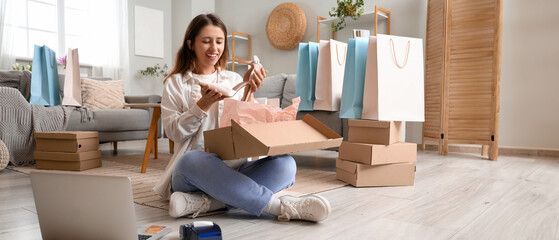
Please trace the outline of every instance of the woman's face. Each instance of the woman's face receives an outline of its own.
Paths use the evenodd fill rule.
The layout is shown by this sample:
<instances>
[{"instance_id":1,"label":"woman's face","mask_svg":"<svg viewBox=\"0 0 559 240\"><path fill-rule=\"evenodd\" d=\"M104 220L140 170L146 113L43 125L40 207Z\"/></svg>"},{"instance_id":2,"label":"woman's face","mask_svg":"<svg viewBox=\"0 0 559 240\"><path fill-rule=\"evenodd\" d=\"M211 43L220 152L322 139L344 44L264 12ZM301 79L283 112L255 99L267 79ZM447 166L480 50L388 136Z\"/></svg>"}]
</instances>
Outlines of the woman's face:
<instances>
[{"instance_id":1,"label":"woman's face","mask_svg":"<svg viewBox=\"0 0 559 240\"><path fill-rule=\"evenodd\" d=\"M202 28L191 47L195 53L196 57L196 63L198 74L210 74L214 72L215 67L214 67L220 58L223 52L226 40L223 31L217 26L212 25L208 25Z\"/></svg>"}]
</instances>

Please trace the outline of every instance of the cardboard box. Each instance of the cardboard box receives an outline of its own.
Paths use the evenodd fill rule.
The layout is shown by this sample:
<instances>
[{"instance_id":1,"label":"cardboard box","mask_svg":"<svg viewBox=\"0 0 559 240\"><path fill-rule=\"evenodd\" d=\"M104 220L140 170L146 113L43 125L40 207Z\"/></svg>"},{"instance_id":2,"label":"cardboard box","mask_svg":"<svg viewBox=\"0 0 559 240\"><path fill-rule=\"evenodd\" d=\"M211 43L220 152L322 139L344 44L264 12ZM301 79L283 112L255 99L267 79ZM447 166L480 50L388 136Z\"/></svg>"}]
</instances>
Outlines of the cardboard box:
<instances>
[{"instance_id":1,"label":"cardboard box","mask_svg":"<svg viewBox=\"0 0 559 240\"><path fill-rule=\"evenodd\" d=\"M64 161L42 160L36 160L36 169L61 170L66 170L81 171L98 167L101 167L102 163L100 158L95 159L91 159L83 161Z\"/></svg>"},{"instance_id":2,"label":"cardboard box","mask_svg":"<svg viewBox=\"0 0 559 240\"><path fill-rule=\"evenodd\" d=\"M387 121L361 120L355 119L348 119L348 141L351 142L359 143L378 144L389 145L393 143L399 142L401 138L401 128L402 124L401 122Z\"/></svg>"},{"instance_id":3,"label":"cardboard box","mask_svg":"<svg viewBox=\"0 0 559 240\"><path fill-rule=\"evenodd\" d=\"M232 126L212 130L204 132L204 141L206 151L217 154L223 160L229 160L249 157L279 155L302 151L321 149L325 149L339 146L342 141L342 137L312 116L307 114L302 120L276 122L257 124L248 124L240 125L232 120Z\"/></svg>"},{"instance_id":4,"label":"cardboard box","mask_svg":"<svg viewBox=\"0 0 559 240\"><path fill-rule=\"evenodd\" d=\"M96 150L92 151L82 152L77 153L55 152L34 151L34 157L36 161L38 169L61 170L68 170L81 171L102 166L101 165L101 156L102 152L100 150Z\"/></svg>"},{"instance_id":5,"label":"cardboard box","mask_svg":"<svg viewBox=\"0 0 559 240\"><path fill-rule=\"evenodd\" d=\"M69 153L83 152L95 150L98 150L99 146L98 134L97 132L75 131L60 131L56 132L38 132L34 133L36 145L35 151L62 152L71 152Z\"/></svg>"},{"instance_id":6,"label":"cardboard box","mask_svg":"<svg viewBox=\"0 0 559 240\"><path fill-rule=\"evenodd\" d=\"M337 179L341 180L357 187L376 186L408 186L414 184L415 170L415 163L402 163L378 165L367 165L338 159L336 160L337 174Z\"/></svg>"},{"instance_id":7,"label":"cardboard box","mask_svg":"<svg viewBox=\"0 0 559 240\"><path fill-rule=\"evenodd\" d=\"M34 156L35 160L45 160L68 161L83 161L85 160L101 158L102 152L101 150L92 150L94 151L81 152L77 153L55 152L34 151Z\"/></svg>"},{"instance_id":8,"label":"cardboard box","mask_svg":"<svg viewBox=\"0 0 559 240\"><path fill-rule=\"evenodd\" d=\"M417 157L417 144L401 142L388 145L372 144L368 144L348 142L342 142L339 149L339 158L343 160L361 163L371 165L377 165L395 163L411 163L416 161Z\"/></svg>"}]
</instances>

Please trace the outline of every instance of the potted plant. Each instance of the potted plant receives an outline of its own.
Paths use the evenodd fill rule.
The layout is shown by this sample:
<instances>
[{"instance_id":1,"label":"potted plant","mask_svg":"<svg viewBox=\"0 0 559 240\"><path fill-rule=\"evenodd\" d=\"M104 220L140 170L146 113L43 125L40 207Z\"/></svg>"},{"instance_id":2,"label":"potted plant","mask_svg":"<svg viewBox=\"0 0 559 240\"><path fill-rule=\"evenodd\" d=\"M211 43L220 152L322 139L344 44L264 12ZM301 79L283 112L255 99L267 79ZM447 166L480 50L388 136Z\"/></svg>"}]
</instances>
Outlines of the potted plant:
<instances>
[{"instance_id":1,"label":"potted plant","mask_svg":"<svg viewBox=\"0 0 559 240\"><path fill-rule=\"evenodd\" d=\"M141 74L145 76L157 77L161 76L166 77L169 73L167 64L164 64L162 67L158 64L157 64L153 67L148 67L145 69L139 71L140 73Z\"/></svg>"},{"instance_id":2,"label":"potted plant","mask_svg":"<svg viewBox=\"0 0 559 240\"><path fill-rule=\"evenodd\" d=\"M337 7L333 7L329 14L332 17L338 17L340 21L334 22L333 21L331 26L333 33L343 29L346 25L345 18L350 16L353 20L357 20L364 12L363 6L364 4L364 0L355 0L355 2L352 0L337 0Z\"/></svg>"}]
</instances>

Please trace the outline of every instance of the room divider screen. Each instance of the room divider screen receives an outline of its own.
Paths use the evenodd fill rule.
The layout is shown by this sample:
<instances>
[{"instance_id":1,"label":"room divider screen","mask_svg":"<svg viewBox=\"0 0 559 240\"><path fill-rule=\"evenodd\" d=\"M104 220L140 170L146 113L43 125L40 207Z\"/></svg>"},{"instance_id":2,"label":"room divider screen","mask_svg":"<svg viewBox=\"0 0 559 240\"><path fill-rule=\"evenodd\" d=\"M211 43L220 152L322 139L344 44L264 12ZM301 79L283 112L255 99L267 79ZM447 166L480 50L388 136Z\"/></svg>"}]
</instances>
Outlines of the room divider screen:
<instances>
[{"instance_id":1,"label":"room divider screen","mask_svg":"<svg viewBox=\"0 0 559 240\"><path fill-rule=\"evenodd\" d=\"M498 152L498 133L501 55L502 17L503 0L429 0L428 5L425 72L425 88L426 114L423 126L423 150L427 141L434 141L438 143L439 154L448 154L448 144L477 144L482 145L482 155L487 155L492 160L497 160Z\"/></svg>"}]
</instances>

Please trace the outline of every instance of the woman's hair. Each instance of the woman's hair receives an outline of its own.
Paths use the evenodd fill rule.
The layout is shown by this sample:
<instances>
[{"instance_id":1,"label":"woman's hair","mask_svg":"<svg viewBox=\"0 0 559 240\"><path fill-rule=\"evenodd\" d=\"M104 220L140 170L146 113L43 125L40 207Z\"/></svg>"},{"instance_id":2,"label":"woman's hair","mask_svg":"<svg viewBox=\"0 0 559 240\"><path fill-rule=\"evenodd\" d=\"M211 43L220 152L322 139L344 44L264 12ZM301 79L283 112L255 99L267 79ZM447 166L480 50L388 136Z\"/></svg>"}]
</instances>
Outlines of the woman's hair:
<instances>
[{"instance_id":1,"label":"woman's hair","mask_svg":"<svg viewBox=\"0 0 559 240\"><path fill-rule=\"evenodd\" d=\"M225 38L227 35L227 30L225 25L217 15L213 14L200 14L191 21L185 33L183 43L176 55L174 65L170 73L165 77L164 82L171 76L177 73L184 74L189 71L193 71L197 68L196 63L196 56L194 50L189 47L187 41L190 40L192 48L195 43L195 39L199 34L202 29L206 26L211 25L219 27L223 32ZM227 39L224 39L224 48L221 56L215 66L217 68L225 69L228 57L228 48Z\"/></svg>"}]
</instances>

